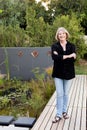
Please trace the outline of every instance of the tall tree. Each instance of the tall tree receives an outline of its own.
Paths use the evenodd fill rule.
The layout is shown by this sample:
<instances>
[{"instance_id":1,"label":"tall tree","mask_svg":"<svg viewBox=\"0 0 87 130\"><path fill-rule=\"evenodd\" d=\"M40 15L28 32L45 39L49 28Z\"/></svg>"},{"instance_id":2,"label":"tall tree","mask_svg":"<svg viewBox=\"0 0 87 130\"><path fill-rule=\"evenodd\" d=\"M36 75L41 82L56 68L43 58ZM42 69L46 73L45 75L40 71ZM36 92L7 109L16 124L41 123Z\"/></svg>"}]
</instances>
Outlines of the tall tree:
<instances>
[{"instance_id":1,"label":"tall tree","mask_svg":"<svg viewBox=\"0 0 87 130\"><path fill-rule=\"evenodd\" d=\"M12 0L3 0L5 1L1 0L0 1L0 9L2 9L2 13L0 14L0 18L1 22L0 23L4 24L6 26L10 25L15 26L16 24L20 24L18 25L25 23L25 18L24 20L25 14L25 8L23 0L14 0L16 1Z\"/></svg>"}]
</instances>

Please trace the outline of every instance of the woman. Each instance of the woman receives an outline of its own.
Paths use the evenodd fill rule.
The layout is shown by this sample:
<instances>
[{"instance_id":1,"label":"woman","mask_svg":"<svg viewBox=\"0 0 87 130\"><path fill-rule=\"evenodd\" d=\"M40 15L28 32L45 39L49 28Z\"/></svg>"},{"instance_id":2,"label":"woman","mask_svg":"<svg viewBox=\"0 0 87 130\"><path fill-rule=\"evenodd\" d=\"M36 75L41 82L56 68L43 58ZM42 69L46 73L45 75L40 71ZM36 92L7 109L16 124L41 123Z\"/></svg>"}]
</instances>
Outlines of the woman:
<instances>
[{"instance_id":1,"label":"woman","mask_svg":"<svg viewBox=\"0 0 87 130\"><path fill-rule=\"evenodd\" d=\"M57 111L54 121L53 121L54 123L59 121L63 118L62 117L65 119L68 119L69 117L67 113L68 96L69 91L71 84L71 78L72 80L75 76L74 62L76 58L76 56L75 45L71 43L68 41L69 35L68 31L63 27L59 27L56 33L55 39L56 37L57 42L53 44L51 48L52 52L52 58L54 62L52 76L54 79L56 89L57 97L57 103L56 108L57 106Z\"/></svg>"}]
</instances>

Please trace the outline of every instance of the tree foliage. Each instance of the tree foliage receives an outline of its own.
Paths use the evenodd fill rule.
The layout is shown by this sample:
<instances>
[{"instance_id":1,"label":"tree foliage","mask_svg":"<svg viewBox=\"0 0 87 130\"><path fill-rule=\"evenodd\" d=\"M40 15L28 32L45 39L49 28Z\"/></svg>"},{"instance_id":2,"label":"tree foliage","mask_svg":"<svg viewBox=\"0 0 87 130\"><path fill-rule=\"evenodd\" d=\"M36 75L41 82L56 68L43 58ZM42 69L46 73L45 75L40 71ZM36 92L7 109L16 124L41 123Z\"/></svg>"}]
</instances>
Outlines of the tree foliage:
<instances>
[{"instance_id":1,"label":"tree foliage","mask_svg":"<svg viewBox=\"0 0 87 130\"><path fill-rule=\"evenodd\" d=\"M19 24L20 25L25 23L25 9L26 9L24 5L26 3L22 2L24 1L18 0L13 1L15 0L3 0L5 1L1 0L0 1L0 8L2 11L2 13L0 15L0 23L4 25L5 26L10 26L8 25L16 26L14 25Z\"/></svg>"},{"instance_id":2,"label":"tree foliage","mask_svg":"<svg viewBox=\"0 0 87 130\"><path fill-rule=\"evenodd\" d=\"M71 35L70 40L75 44L76 44L78 52L82 57L85 52L85 47L86 49L84 42L82 38L82 35L87 32L86 30L87 26L87 3L85 0L81 1L75 0L76 1L70 0L53 0L50 2L52 3L48 5L49 9L50 10L46 10L42 5L40 1L38 4L35 0L0 0L0 46L9 47L26 47L24 46L33 47L39 46L37 47L51 46L52 43L55 42L55 34L58 27L63 26L66 28L67 28ZM43 1L45 0L41 0Z\"/></svg>"},{"instance_id":3,"label":"tree foliage","mask_svg":"<svg viewBox=\"0 0 87 130\"><path fill-rule=\"evenodd\" d=\"M81 18L82 14L84 14L84 16L81 22L81 26L84 28L85 32L83 33L87 34L87 30L86 32L87 28L87 1L85 0L57 0L59 1L55 0L51 0L51 4L49 6L49 10L53 11L54 16L54 20L58 15L67 15L67 14L71 15L72 12L76 14L77 16L77 18Z\"/></svg>"}]
</instances>

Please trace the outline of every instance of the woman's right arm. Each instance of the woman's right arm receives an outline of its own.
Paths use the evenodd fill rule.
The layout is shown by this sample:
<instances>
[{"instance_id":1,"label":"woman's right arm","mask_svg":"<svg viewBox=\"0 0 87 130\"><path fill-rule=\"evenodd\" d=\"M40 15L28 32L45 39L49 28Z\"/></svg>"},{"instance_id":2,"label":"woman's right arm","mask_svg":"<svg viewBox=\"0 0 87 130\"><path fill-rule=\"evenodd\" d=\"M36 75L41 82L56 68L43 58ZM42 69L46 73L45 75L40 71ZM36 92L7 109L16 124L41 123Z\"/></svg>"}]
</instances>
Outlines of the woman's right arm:
<instances>
[{"instance_id":1,"label":"woman's right arm","mask_svg":"<svg viewBox=\"0 0 87 130\"><path fill-rule=\"evenodd\" d=\"M57 61L58 60L63 60L63 55L58 54L58 51L57 51L55 46L53 45L51 48L51 53L52 59Z\"/></svg>"},{"instance_id":2,"label":"woman's right arm","mask_svg":"<svg viewBox=\"0 0 87 130\"><path fill-rule=\"evenodd\" d=\"M76 55L77 54L73 53L68 55L63 55L63 59L72 58L76 59Z\"/></svg>"}]
</instances>

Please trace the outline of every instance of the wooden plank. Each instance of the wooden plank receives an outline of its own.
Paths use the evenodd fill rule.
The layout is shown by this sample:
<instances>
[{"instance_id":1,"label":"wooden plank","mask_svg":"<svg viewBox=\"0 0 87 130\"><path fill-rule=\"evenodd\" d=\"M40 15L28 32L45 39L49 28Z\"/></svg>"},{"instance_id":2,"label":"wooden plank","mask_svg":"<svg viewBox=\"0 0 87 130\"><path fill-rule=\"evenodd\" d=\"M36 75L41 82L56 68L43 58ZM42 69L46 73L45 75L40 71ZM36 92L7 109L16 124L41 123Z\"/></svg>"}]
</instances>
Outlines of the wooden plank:
<instances>
[{"instance_id":1,"label":"wooden plank","mask_svg":"<svg viewBox=\"0 0 87 130\"><path fill-rule=\"evenodd\" d=\"M53 123L51 129L52 130L57 130L58 124L59 123Z\"/></svg>"},{"instance_id":2,"label":"wooden plank","mask_svg":"<svg viewBox=\"0 0 87 130\"><path fill-rule=\"evenodd\" d=\"M81 125L81 130L86 130L86 108L82 108L82 112Z\"/></svg>"},{"instance_id":3,"label":"wooden plank","mask_svg":"<svg viewBox=\"0 0 87 130\"><path fill-rule=\"evenodd\" d=\"M87 75L85 76L84 87L84 93L83 100L84 98L83 103L83 107L87 108L86 107L86 103L87 93Z\"/></svg>"},{"instance_id":4,"label":"wooden plank","mask_svg":"<svg viewBox=\"0 0 87 130\"><path fill-rule=\"evenodd\" d=\"M39 130L39 128L42 124L45 117L49 110L50 106L49 107L45 107L45 108L37 120L35 124L31 130Z\"/></svg>"},{"instance_id":5,"label":"wooden plank","mask_svg":"<svg viewBox=\"0 0 87 130\"><path fill-rule=\"evenodd\" d=\"M63 128L63 130L68 130L69 129L69 125L71 120L72 108L73 107L69 107L68 109L68 113L70 116L70 118L66 120L65 120Z\"/></svg>"},{"instance_id":6,"label":"wooden plank","mask_svg":"<svg viewBox=\"0 0 87 130\"><path fill-rule=\"evenodd\" d=\"M52 126L52 122L54 118L56 112L56 108L54 106L54 109L48 122L46 125L45 130L50 130Z\"/></svg>"},{"instance_id":7,"label":"wooden plank","mask_svg":"<svg viewBox=\"0 0 87 130\"><path fill-rule=\"evenodd\" d=\"M76 75L76 79L75 77L72 81L71 88L69 94L68 112L68 113L70 116L70 118L66 120L62 119L59 123L53 123L52 125L52 121L55 116L56 112L56 90L54 93L47 104L37 121L34 126L31 130L81 130L79 129L84 130L86 130L86 92L87 86L86 88L87 82L87 75Z\"/></svg>"},{"instance_id":8,"label":"wooden plank","mask_svg":"<svg viewBox=\"0 0 87 130\"><path fill-rule=\"evenodd\" d=\"M47 113L50 117L49 113L50 109L51 106L55 106L55 102L54 99L55 101L55 96L56 92L54 92L54 93L49 101L46 106L44 110L40 116L32 129L33 130L37 130L42 129L42 126L45 126L46 124L47 119L46 120L46 122L45 119L45 118L49 117L47 115ZM45 121L45 123L43 123L44 121ZM48 108L48 109L47 110L47 108ZM43 115L44 115L44 116L43 117ZM52 122L51 121L51 123L52 123ZM41 128L40 127L41 125Z\"/></svg>"},{"instance_id":9,"label":"wooden plank","mask_svg":"<svg viewBox=\"0 0 87 130\"><path fill-rule=\"evenodd\" d=\"M51 123L50 121L51 125L51 126L49 130L56 130L57 128L58 123L52 123L52 119L53 121L55 116L56 110L56 106L55 108L51 118ZM47 126L46 129L47 130L48 130Z\"/></svg>"},{"instance_id":10,"label":"wooden plank","mask_svg":"<svg viewBox=\"0 0 87 130\"><path fill-rule=\"evenodd\" d=\"M77 113L77 108L73 108L72 114L69 126L69 130L74 130L75 121L76 111Z\"/></svg>"},{"instance_id":11,"label":"wooden plank","mask_svg":"<svg viewBox=\"0 0 87 130\"><path fill-rule=\"evenodd\" d=\"M72 80L71 89L70 87L69 96L68 106L70 106L70 101L72 98L73 93L75 90L75 88L74 88L76 84L76 80L78 80L76 78Z\"/></svg>"},{"instance_id":12,"label":"wooden plank","mask_svg":"<svg viewBox=\"0 0 87 130\"><path fill-rule=\"evenodd\" d=\"M80 86L79 97L78 103L78 107L82 107L82 102L83 100L82 99L84 86L83 85L83 78L85 77L81 76L82 80L81 78Z\"/></svg>"},{"instance_id":13,"label":"wooden plank","mask_svg":"<svg viewBox=\"0 0 87 130\"><path fill-rule=\"evenodd\" d=\"M75 99L76 91L78 83L78 77L75 78L77 79L73 81L75 81L74 83L74 87L70 100L69 108L70 107L74 106L73 105L73 103Z\"/></svg>"},{"instance_id":14,"label":"wooden plank","mask_svg":"<svg viewBox=\"0 0 87 130\"><path fill-rule=\"evenodd\" d=\"M84 84L83 97L83 104L81 105L83 105L82 109L82 113L81 124L81 130L86 130L86 99L87 85L87 76L85 74L84 79Z\"/></svg>"},{"instance_id":15,"label":"wooden plank","mask_svg":"<svg viewBox=\"0 0 87 130\"><path fill-rule=\"evenodd\" d=\"M82 87L81 86L82 82L82 78L81 75L78 79L77 84L75 87L77 88L75 94L73 107L77 107L78 105L79 100L81 91L82 91Z\"/></svg>"},{"instance_id":16,"label":"wooden plank","mask_svg":"<svg viewBox=\"0 0 87 130\"><path fill-rule=\"evenodd\" d=\"M73 91L73 96L71 100L71 107L73 108L71 114L71 118L70 116L71 120L69 126L69 130L74 130L76 118L77 112L78 96L79 98L80 85L81 77L77 78L79 77L77 76L76 84L75 88L76 88L74 92ZM78 81L79 81L79 82L78 83ZM78 86L78 87L77 88L77 86Z\"/></svg>"},{"instance_id":17,"label":"wooden plank","mask_svg":"<svg viewBox=\"0 0 87 130\"><path fill-rule=\"evenodd\" d=\"M63 130L68 130L69 128L69 126L71 119L73 109L72 105L73 106L75 100L74 100L76 96L76 92L78 84L78 77L77 75L75 79L73 79L73 83L71 87L72 91L72 93L70 95L69 100L69 104L68 113L70 117L69 119L65 121L64 125ZM71 92L71 91L70 90L70 92Z\"/></svg>"},{"instance_id":18,"label":"wooden plank","mask_svg":"<svg viewBox=\"0 0 87 130\"><path fill-rule=\"evenodd\" d=\"M83 78L85 77L81 76L81 79L79 88L80 88L78 100L77 113L75 125L75 130L79 130L80 129L81 119L81 113L82 103L83 89L84 88L83 83Z\"/></svg>"},{"instance_id":19,"label":"wooden plank","mask_svg":"<svg viewBox=\"0 0 87 130\"><path fill-rule=\"evenodd\" d=\"M81 118L81 108L77 108L77 113L75 122L75 126L74 130L80 130Z\"/></svg>"},{"instance_id":20,"label":"wooden plank","mask_svg":"<svg viewBox=\"0 0 87 130\"><path fill-rule=\"evenodd\" d=\"M59 123L57 129L58 130L63 130L63 128L65 120L63 118Z\"/></svg>"},{"instance_id":21,"label":"wooden plank","mask_svg":"<svg viewBox=\"0 0 87 130\"><path fill-rule=\"evenodd\" d=\"M46 126L49 120L54 109L54 107L50 107L49 111L45 117L45 119L44 119L42 124L39 129L40 130L45 129Z\"/></svg>"}]
</instances>

